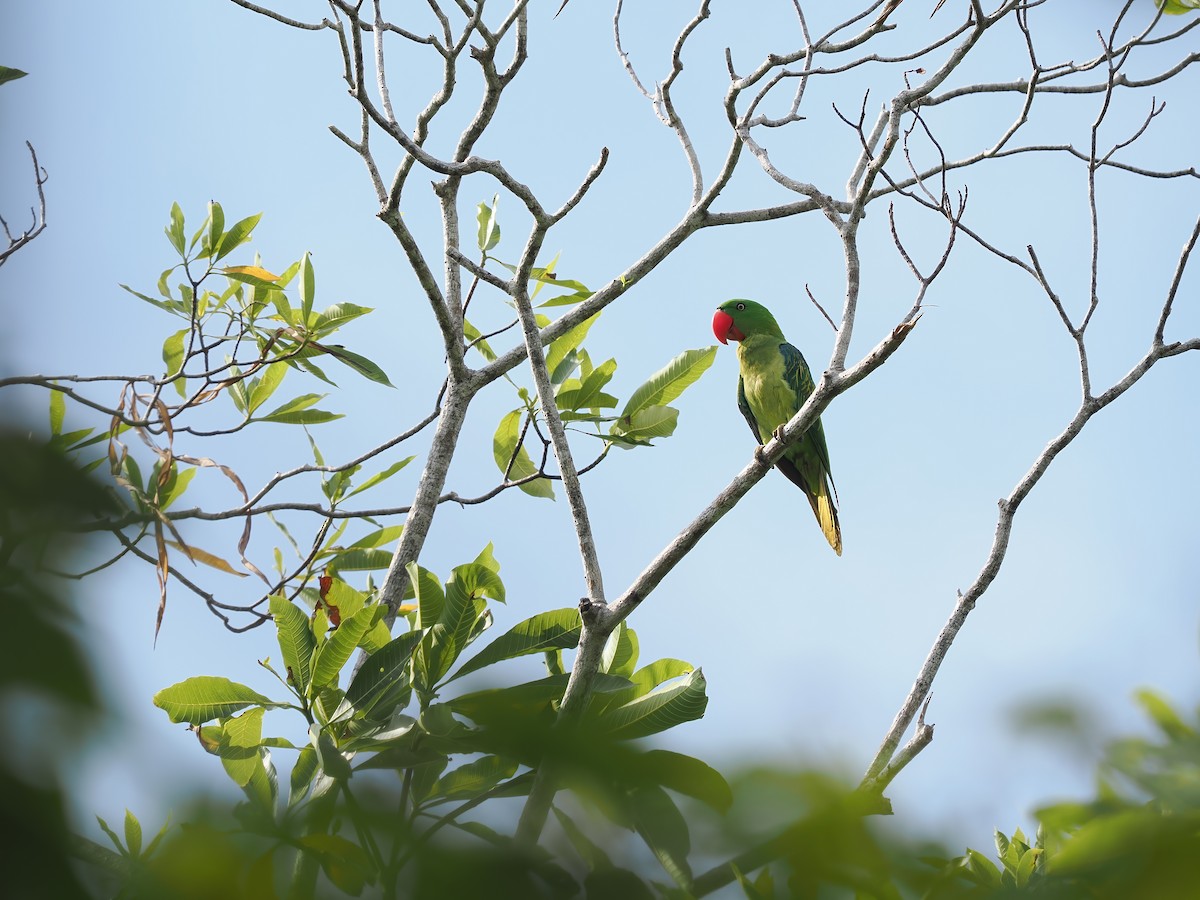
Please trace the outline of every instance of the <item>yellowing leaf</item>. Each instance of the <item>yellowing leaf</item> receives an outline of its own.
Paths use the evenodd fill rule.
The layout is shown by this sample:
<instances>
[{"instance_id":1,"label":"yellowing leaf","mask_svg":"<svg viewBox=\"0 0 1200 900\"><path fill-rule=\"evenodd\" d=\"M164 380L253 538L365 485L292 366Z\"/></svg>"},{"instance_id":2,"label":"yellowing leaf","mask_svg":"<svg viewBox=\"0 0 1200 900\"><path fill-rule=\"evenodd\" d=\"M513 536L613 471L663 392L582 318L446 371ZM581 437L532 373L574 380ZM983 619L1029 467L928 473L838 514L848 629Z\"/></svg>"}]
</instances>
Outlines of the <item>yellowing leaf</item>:
<instances>
[{"instance_id":1,"label":"yellowing leaf","mask_svg":"<svg viewBox=\"0 0 1200 900\"><path fill-rule=\"evenodd\" d=\"M243 275L267 281L274 282L278 280L280 276L273 274L267 270L259 266L236 266L226 267L220 270L223 274L230 275Z\"/></svg>"},{"instance_id":2,"label":"yellowing leaf","mask_svg":"<svg viewBox=\"0 0 1200 900\"><path fill-rule=\"evenodd\" d=\"M247 573L236 570L232 565L222 558L194 546L185 547L181 544L171 540L166 540L168 545L185 552L190 552L193 562L202 563L218 570L240 577L247 577Z\"/></svg>"}]
</instances>

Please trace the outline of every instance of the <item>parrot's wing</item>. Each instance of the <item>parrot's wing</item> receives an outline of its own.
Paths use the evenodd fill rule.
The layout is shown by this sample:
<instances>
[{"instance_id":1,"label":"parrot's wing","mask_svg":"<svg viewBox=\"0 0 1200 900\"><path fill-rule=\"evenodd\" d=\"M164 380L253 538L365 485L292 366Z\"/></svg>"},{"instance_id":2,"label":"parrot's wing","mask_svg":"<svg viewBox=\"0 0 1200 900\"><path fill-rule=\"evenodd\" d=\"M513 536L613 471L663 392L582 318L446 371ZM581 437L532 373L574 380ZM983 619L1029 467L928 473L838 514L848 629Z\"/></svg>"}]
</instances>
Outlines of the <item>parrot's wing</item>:
<instances>
[{"instance_id":1,"label":"parrot's wing","mask_svg":"<svg viewBox=\"0 0 1200 900\"><path fill-rule=\"evenodd\" d=\"M779 350L784 360L784 377L796 396L797 410L804 404L816 387L808 365L799 349L785 341L780 343ZM832 482L831 469L828 450L821 422L819 418L806 435L817 454L820 462Z\"/></svg>"},{"instance_id":2,"label":"parrot's wing","mask_svg":"<svg viewBox=\"0 0 1200 900\"><path fill-rule=\"evenodd\" d=\"M756 442L761 444L763 440L759 433L758 425L745 394L743 378L739 374L737 397L738 407L748 424Z\"/></svg>"}]
</instances>

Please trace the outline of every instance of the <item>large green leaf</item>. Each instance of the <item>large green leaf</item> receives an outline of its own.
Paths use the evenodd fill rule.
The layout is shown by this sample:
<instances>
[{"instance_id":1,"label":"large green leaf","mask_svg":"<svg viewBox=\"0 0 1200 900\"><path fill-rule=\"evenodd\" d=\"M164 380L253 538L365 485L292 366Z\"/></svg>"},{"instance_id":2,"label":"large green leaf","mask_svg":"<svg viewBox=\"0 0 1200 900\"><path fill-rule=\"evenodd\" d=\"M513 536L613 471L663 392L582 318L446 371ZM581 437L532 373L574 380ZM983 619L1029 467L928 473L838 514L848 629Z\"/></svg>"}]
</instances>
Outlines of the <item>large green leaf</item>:
<instances>
[{"instance_id":1,"label":"large green leaf","mask_svg":"<svg viewBox=\"0 0 1200 900\"><path fill-rule=\"evenodd\" d=\"M447 800L463 800L476 798L501 782L513 776L518 766L516 761L493 755L488 755L476 760L462 765L442 776L434 786L431 796Z\"/></svg>"},{"instance_id":2,"label":"large green leaf","mask_svg":"<svg viewBox=\"0 0 1200 900\"><path fill-rule=\"evenodd\" d=\"M478 620L486 611L486 601L471 590L458 576L457 568L445 586L445 603L438 623L446 628L441 641L434 641L428 674L430 687L437 683L448 671L469 642Z\"/></svg>"},{"instance_id":3,"label":"large green leaf","mask_svg":"<svg viewBox=\"0 0 1200 900\"><path fill-rule=\"evenodd\" d=\"M376 530L348 545L347 550L362 548L366 549L379 547L384 544L391 543L399 538L403 530L403 525L391 525Z\"/></svg>"},{"instance_id":4,"label":"large green leaf","mask_svg":"<svg viewBox=\"0 0 1200 900\"><path fill-rule=\"evenodd\" d=\"M654 749L638 755L629 764L630 774L651 783L656 784L701 801L720 813L726 813L733 803L732 791L727 781L718 771L699 759L663 749Z\"/></svg>"},{"instance_id":5,"label":"large green leaf","mask_svg":"<svg viewBox=\"0 0 1200 900\"><path fill-rule=\"evenodd\" d=\"M617 403L617 399L601 390L610 381L617 367L616 359L609 359L596 368L578 383L566 382L556 395L556 405L563 410L614 408Z\"/></svg>"},{"instance_id":6,"label":"large green leaf","mask_svg":"<svg viewBox=\"0 0 1200 900\"><path fill-rule=\"evenodd\" d=\"M372 708L382 697L407 680L409 664L413 653L422 637L422 631L412 631L401 635L370 655L363 663L351 681L347 689L346 698L355 708L364 712L370 712Z\"/></svg>"},{"instance_id":7,"label":"large green leaf","mask_svg":"<svg viewBox=\"0 0 1200 900\"><path fill-rule=\"evenodd\" d=\"M224 769L241 788L249 784L258 768L262 765L259 747L262 737L262 724L264 709L254 708L223 723L222 736L218 749Z\"/></svg>"},{"instance_id":8,"label":"large green leaf","mask_svg":"<svg viewBox=\"0 0 1200 900\"><path fill-rule=\"evenodd\" d=\"M682 660L671 658L657 660L639 669L629 678L631 685L627 690L610 695L604 698L597 698L592 708L595 713L601 713L609 709L629 702L648 693L667 681L692 672L695 668L692 664Z\"/></svg>"},{"instance_id":9,"label":"large green leaf","mask_svg":"<svg viewBox=\"0 0 1200 900\"><path fill-rule=\"evenodd\" d=\"M220 203L215 201L209 201L208 208L207 231L203 245L205 249L205 255L211 257L216 253L220 245L220 241L224 234L224 213Z\"/></svg>"},{"instance_id":10,"label":"large green leaf","mask_svg":"<svg viewBox=\"0 0 1200 900\"><path fill-rule=\"evenodd\" d=\"M249 240L254 229L263 215L259 213L245 218L239 221L226 232L222 238L218 249L213 259L214 263L227 255L239 246Z\"/></svg>"},{"instance_id":11,"label":"large green leaf","mask_svg":"<svg viewBox=\"0 0 1200 900\"><path fill-rule=\"evenodd\" d=\"M372 312L373 308L362 307L348 302L342 302L329 307L321 312L314 314L311 330L318 338L331 333L350 321Z\"/></svg>"},{"instance_id":12,"label":"large green leaf","mask_svg":"<svg viewBox=\"0 0 1200 900\"><path fill-rule=\"evenodd\" d=\"M370 606L359 610L347 618L343 619L341 623L320 648L315 657L312 673L312 683L315 688L335 684L341 670L359 644L364 635L374 624L377 616L382 613L382 606Z\"/></svg>"},{"instance_id":13,"label":"large green leaf","mask_svg":"<svg viewBox=\"0 0 1200 900\"><path fill-rule=\"evenodd\" d=\"M499 566L490 552L491 544L481 555L481 560L455 567L450 579L461 584L464 590L477 597L485 597L502 603L506 602L506 593L498 572Z\"/></svg>"},{"instance_id":14,"label":"large green leaf","mask_svg":"<svg viewBox=\"0 0 1200 900\"><path fill-rule=\"evenodd\" d=\"M28 74L21 70L5 66L0 66L0 84L1 84L24 77Z\"/></svg>"},{"instance_id":15,"label":"large green leaf","mask_svg":"<svg viewBox=\"0 0 1200 900\"><path fill-rule=\"evenodd\" d=\"M332 567L337 571L375 571L389 568L394 553L386 550L371 548L352 548L338 554Z\"/></svg>"},{"instance_id":16,"label":"large green leaf","mask_svg":"<svg viewBox=\"0 0 1200 900\"><path fill-rule=\"evenodd\" d=\"M572 350L580 346L592 326L601 314L597 313L570 329L558 338L551 342L546 352L546 363L549 371L553 372Z\"/></svg>"},{"instance_id":17,"label":"large green leaf","mask_svg":"<svg viewBox=\"0 0 1200 900\"><path fill-rule=\"evenodd\" d=\"M564 673L509 687L489 689L468 693L447 701L445 705L454 711L482 724L493 724L510 725L521 718L549 708L551 702L560 700L568 682L569 675ZM625 679L609 675L597 675L592 688L599 694L621 690L628 687L629 682Z\"/></svg>"},{"instance_id":18,"label":"large green leaf","mask_svg":"<svg viewBox=\"0 0 1200 900\"><path fill-rule=\"evenodd\" d=\"M573 649L578 645L581 629L581 624L578 609L571 607L538 614L519 623L498 638L464 664L450 680L454 679L500 661L552 649Z\"/></svg>"},{"instance_id":19,"label":"large green leaf","mask_svg":"<svg viewBox=\"0 0 1200 900\"><path fill-rule=\"evenodd\" d=\"M707 348L688 350L676 357L662 369L653 375L631 395L621 413L622 416L629 416L651 407L667 405L698 379L711 365L716 355L716 345Z\"/></svg>"},{"instance_id":20,"label":"large green leaf","mask_svg":"<svg viewBox=\"0 0 1200 900\"><path fill-rule=\"evenodd\" d=\"M179 204L174 202L170 211L170 225L164 230L171 244L182 257L184 255L185 235L184 215ZM167 273L164 273L164 280Z\"/></svg>"},{"instance_id":21,"label":"large green leaf","mask_svg":"<svg viewBox=\"0 0 1200 900\"><path fill-rule=\"evenodd\" d=\"M386 469L370 477L357 487L346 495L347 498L367 490L377 485L405 467L416 457L410 456L393 464ZM395 526L398 528L402 526Z\"/></svg>"},{"instance_id":22,"label":"large green leaf","mask_svg":"<svg viewBox=\"0 0 1200 900\"><path fill-rule=\"evenodd\" d=\"M273 701L244 685L219 676L196 676L161 690L154 695L152 703L167 712L172 722L198 724L229 716L250 706L279 707L288 705Z\"/></svg>"},{"instance_id":23,"label":"large green leaf","mask_svg":"<svg viewBox=\"0 0 1200 900\"><path fill-rule=\"evenodd\" d=\"M184 361L186 339L190 331L188 327L169 335L164 342L162 352L162 357L166 368L164 373L167 378L179 373ZM182 393L184 389L184 383L181 378L176 384L177 389Z\"/></svg>"},{"instance_id":24,"label":"large green leaf","mask_svg":"<svg viewBox=\"0 0 1200 900\"><path fill-rule=\"evenodd\" d=\"M389 387L394 387L380 366L371 360L340 345L332 344L321 344L325 351L370 380Z\"/></svg>"},{"instance_id":25,"label":"large green leaf","mask_svg":"<svg viewBox=\"0 0 1200 900\"><path fill-rule=\"evenodd\" d=\"M495 247L500 239L500 229L497 218L499 194L494 196L491 206L483 202L479 202L477 211L478 231L477 242L479 249L485 253Z\"/></svg>"},{"instance_id":26,"label":"large green leaf","mask_svg":"<svg viewBox=\"0 0 1200 900\"><path fill-rule=\"evenodd\" d=\"M601 671L629 678L634 672L639 654L639 646L636 634L625 622L621 622L610 636L602 656Z\"/></svg>"},{"instance_id":27,"label":"large green leaf","mask_svg":"<svg viewBox=\"0 0 1200 900\"><path fill-rule=\"evenodd\" d=\"M440 579L431 571L414 563L408 563L407 570L413 595L417 602L417 628L428 629L440 620L445 600L445 595Z\"/></svg>"},{"instance_id":28,"label":"large green leaf","mask_svg":"<svg viewBox=\"0 0 1200 900\"><path fill-rule=\"evenodd\" d=\"M305 694L311 681L311 664L316 641L311 629L308 617L302 610L281 595L272 595L270 599L270 611L276 625L278 639L284 663L287 668L289 679L299 693Z\"/></svg>"},{"instance_id":29,"label":"large green leaf","mask_svg":"<svg viewBox=\"0 0 1200 900\"><path fill-rule=\"evenodd\" d=\"M271 422L289 424L318 424L341 418L343 414L336 414L321 410L309 408L328 395L320 394L307 394L296 398L278 407L266 416L256 417L254 421Z\"/></svg>"},{"instance_id":30,"label":"large green leaf","mask_svg":"<svg viewBox=\"0 0 1200 900\"><path fill-rule=\"evenodd\" d=\"M707 705L706 682L699 668L679 682L665 686L630 702L604 712L597 718L596 723L599 728L617 738L630 739L658 733L683 723L701 718Z\"/></svg>"},{"instance_id":31,"label":"large green leaf","mask_svg":"<svg viewBox=\"0 0 1200 900\"><path fill-rule=\"evenodd\" d=\"M253 381L249 386L247 392L247 412L253 414L278 388L289 369L289 365L283 361L277 361L266 366L261 377Z\"/></svg>"},{"instance_id":32,"label":"large green leaf","mask_svg":"<svg viewBox=\"0 0 1200 900\"><path fill-rule=\"evenodd\" d=\"M299 288L301 303L301 322L308 327L315 296L315 271L312 265L310 256L307 251L301 259L300 272L301 278Z\"/></svg>"},{"instance_id":33,"label":"large green leaf","mask_svg":"<svg viewBox=\"0 0 1200 900\"><path fill-rule=\"evenodd\" d=\"M288 809L292 808L302 800L319 769L319 761L314 747L309 745L302 748L292 768L289 779L289 788Z\"/></svg>"},{"instance_id":34,"label":"large green leaf","mask_svg":"<svg viewBox=\"0 0 1200 900\"><path fill-rule=\"evenodd\" d=\"M676 408L662 406L652 406L635 412L632 416L621 416L619 420L612 425L611 436L619 439L618 446L626 446L649 445L653 439L669 437L676 429L679 412Z\"/></svg>"},{"instance_id":35,"label":"large green leaf","mask_svg":"<svg viewBox=\"0 0 1200 900\"><path fill-rule=\"evenodd\" d=\"M661 788L648 786L633 790L630 798L636 830L678 886L687 892L691 887L692 875L687 859L691 849L689 832L686 821L670 796Z\"/></svg>"},{"instance_id":36,"label":"large green leaf","mask_svg":"<svg viewBox=\"0 0 1200 900\"><path fill-rule=\"evenodd\" d=\"M538 471L524 446L517 447L521 436L521 421L524 409L517 409L505 415L501 420L493 438L493 448L494 458L500 471L506 473L509 481L516 481L534 474ZM554 493L549 481L545 479L537 479L520 485L521 490L532 496L554 499Z\"/></svg>"}]
</instances>

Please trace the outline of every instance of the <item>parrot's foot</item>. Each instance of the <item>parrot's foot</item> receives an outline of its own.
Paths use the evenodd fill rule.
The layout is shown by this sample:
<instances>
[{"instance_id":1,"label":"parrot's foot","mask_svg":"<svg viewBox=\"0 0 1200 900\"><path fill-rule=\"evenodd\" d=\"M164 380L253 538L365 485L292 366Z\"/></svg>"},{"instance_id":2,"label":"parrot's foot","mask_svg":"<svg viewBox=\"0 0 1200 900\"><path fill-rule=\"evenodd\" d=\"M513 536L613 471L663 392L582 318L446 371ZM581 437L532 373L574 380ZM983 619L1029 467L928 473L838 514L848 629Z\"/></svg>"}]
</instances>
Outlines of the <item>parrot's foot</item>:
<instances>
[{"instance_id":1,"label":"parrot's foot","mask_svg":"<svg viewBox=\"0 0 1200 900\"><path fill-rule=\"evenodd\" d=\"M757 461L765 468L771 468L773 464L769 461L764 452L764 447L760 445L756 448L754 456Z\"/></svg>"},{"instance_id":2,"label":"parrot's foot","mask_svg":"<svg viewBox=\"0 0 1200 900\"><path fill-rule=\"evenodd\" d=\"M783 441L783 432L784 426L780 424L772 433L772 437L776 440Z\"/></svg>"}]
</instances>

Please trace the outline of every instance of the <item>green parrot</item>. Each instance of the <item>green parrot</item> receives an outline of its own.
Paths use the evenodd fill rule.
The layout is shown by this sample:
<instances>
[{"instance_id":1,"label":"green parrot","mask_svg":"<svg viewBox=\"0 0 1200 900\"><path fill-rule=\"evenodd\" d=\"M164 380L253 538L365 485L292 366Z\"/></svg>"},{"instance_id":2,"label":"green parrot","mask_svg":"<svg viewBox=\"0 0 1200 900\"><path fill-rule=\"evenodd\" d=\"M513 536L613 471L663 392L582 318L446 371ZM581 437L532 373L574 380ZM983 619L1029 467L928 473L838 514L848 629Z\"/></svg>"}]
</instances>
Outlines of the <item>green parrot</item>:
<instances>
[{"instance_id":1,"label":"green parrot","mask_svg":"<svg viewBox=\"0 0 1200 900\"><path fill-rule=\"evenodd\" d=\"M758 442L764 445L772 439L776 431L793 417L815 388L811 372L801 352L786 340L774 317L764 306L751 300L732 299L719 306L713 318L713 331L722 345L731 339L736 341L739 362L738 405ZM804 492L828 542L840 557L842 551L842 541L836 506L836 489L833 484L827 447L822 425L819 418L800 439L789 446L775 466Z\"/></svg>"}]
</instances>

